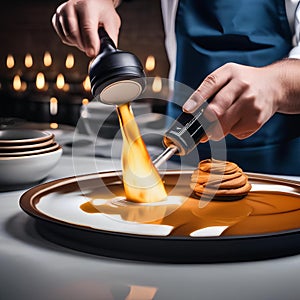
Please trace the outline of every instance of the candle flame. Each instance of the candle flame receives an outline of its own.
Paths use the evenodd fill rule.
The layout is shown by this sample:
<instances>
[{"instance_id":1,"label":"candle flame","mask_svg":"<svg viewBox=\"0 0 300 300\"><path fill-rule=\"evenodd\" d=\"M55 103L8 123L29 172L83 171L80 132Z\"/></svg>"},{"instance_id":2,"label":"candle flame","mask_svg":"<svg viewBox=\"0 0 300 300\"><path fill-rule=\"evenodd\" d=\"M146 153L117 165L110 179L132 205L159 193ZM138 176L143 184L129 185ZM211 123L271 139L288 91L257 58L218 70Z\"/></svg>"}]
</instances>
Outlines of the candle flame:
<instances>
[{"instance_id":1,"label":"candle flame","mask_svg":"<svg viewBox=\"0 0 300 300\"><path fill-rule=\"evenodd\" d=\"M15 75L13 79L13 86L14 90L19 91L21 90L22 86L22 84L21 79L19 75Z\"/></svg>"},{"instance_id":2,"label":"candle flame","mask_svg":"<svg viewBox=\"0 0 300 300\"><path fill-rule=\"evenodd\" d=\"M152 88L153 92L158 93L162 90L162 82L161 77L157 76L156 76L153 81Z\"/></svg>"},{"instance_id":3,"label":"candle flame","mask_svg":"<svg viewBox=\"0 0 300 300\"><path fill-rule=\"evenodd\" d=\"M146 60L145 67L147 71L153 71L155 67L155 57L153 55L149 55Z\"/></svg>"},{"instance_id":4,"label":"candle flame","mask_svg":"<svg viewBox=\"0 0 300 300\"><path fill-rule=\"evenodd\" d=\"M70 84L66 83L65 83L62 89L64 92L68 92L70 89Z\"/></svg>"},{"instance_id":5,"label":"candle flame","mask_svg":"<svg viewBox=\"0 0 300 300\"><path fill-rule=\"evenodd\" d=\"M26 68L31 68L33 64L33 59L31 54L29 53L27 53L25 57L24 63Z\"/></svg>"},{"instance_id":6,"label":"candle flame","mask_svg":"<svg viewBox=\"0 0 300 300\"><path fill-rule=\"evenodd\" d=\"M48 67L51 66L52 62L52 58L50 53L49 51L45 51L43 60L44 64L44 66Z\"/></svg>"},{"instance_id":7,"label":"candle flame","mask_svg":"<svg viewBox=\"0 0 300 300\"><path fill-rule=\"evenodd\" d=\"M9 54L7 55L6 64L7 68L11 69L12 68L14 67L15 63L13 55Z\"/></svg>"},{"instance_id":8,"label":"candle flame","mask_svg":"<svg viewBox=\"0 0 300 300\"><path fill-rule=\"evenodd\" d=\"M59 127L57 123L50 123L50 125L49 125L51 129L57 129Z\"/></svg>"},{"instance_id":9,"label":"candle flame","mask_svg":"<svg viewBox=\"0 0 300 300\"><path fill-rule=\"evenodd\" d=\"M26 91L27 87L27 83L23 81L21 81L21 91Z\"/></svg>"},{"instance_id":10,"label":"candle flame","mask_svg":"<svg viewBox=\"0 0 300 300\"><path fill-rule=\"evenodd\" d=\"M57 76L56 83L57 88L59 89L63 89L65 84L65 80L63 74L59 73Z\"/></svg>"},{"instance_id":11,"label":"candle flame","mask_svg":"<svg viewBox=\"0 0 300 300\"><path fill-rule=\"evenodd\" d=\"M53 97L51 97L50 100L50 114L52 115L56 115L58 112L58 102L57 98Z\"/></svg>"},{"instance_id":12,"label":"candle flame","mask_svg":"<svg viewBox=\"0 0 300 300\"><path fill-rule=\"evenodd\" d=\"M85 91L89 92L91 89L91 85L89 76L86 76L85 80L83 82L83 87Z\"/></svg>"},{"instance_id":13,"label":"candle flame","mask_svg":"<svg viewBox=\"0 0 300 300\"><path fill-rule=\"evenodd\" d=\"M82 105L87 105L89 102L90 101L86 98L83 98L82 101Z\"/></svg>"},{"instance_id":14,"label":"candle flame","mask_svg":"<svg viewBox=\"0 0 300 300\"><path fill-rule=\"evenodd\" d=\"M74 55L69 53L67 56L65 63L66 68L69 69L73 68L75 62Z\"/></svg>"},{"instance_id":15,"label":"candle flame","mask_svg":"<svg viewBox=\"0 0 300 300\"><path fill-rule=\"evenodd\" d=\"M37 89L41 90L45 88L45 77L43 73L41 72L39 72L36 77L36 85Z\"/></svg>"}]
</instances>

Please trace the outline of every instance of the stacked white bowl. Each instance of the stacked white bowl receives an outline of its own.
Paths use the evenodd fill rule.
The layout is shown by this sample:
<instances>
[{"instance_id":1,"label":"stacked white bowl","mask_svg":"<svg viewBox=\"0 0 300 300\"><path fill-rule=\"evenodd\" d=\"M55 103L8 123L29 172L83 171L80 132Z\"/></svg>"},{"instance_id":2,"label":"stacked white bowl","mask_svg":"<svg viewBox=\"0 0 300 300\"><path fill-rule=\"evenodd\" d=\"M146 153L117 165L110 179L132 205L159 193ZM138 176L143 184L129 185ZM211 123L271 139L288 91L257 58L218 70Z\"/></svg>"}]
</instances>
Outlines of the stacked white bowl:
<instances>
[{"instance_id":1,"label":"stacked white bowl","mask_svg":"<svg viewBox=\"0 0 300 300\"><path fill-rule=\"evenodd\" d=\"M62 154L62 147L55 141L55 137L53 133L46 131L27 129L7 129L3 130L0 130L0 190L17 189L22 188L45 179L58 162Z\"/></svg>"}]
</instances>

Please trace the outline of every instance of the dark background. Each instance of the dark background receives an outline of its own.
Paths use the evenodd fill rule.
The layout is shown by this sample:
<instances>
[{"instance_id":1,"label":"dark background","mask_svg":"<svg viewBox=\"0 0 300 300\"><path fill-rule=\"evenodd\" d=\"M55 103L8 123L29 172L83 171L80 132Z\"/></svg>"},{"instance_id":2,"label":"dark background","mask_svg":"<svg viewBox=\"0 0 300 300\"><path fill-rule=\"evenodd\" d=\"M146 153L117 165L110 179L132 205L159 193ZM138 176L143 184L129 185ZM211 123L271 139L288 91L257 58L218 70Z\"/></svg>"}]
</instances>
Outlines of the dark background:
<instances>
[{"instance_id":1,"label":"dark background","mask_svg":"<svg viewBox=\"0 0 300 300\"><path fill-rule=\"evenodd\" d=\"M64 45L56 34L51 23L52 16L56 9L63 1L34 1L8 1L0 12L0 35L1 39L0 56L0 117L4 118L11 117L17 117L31 121L44 122L54 121L67 124L75 125L79 114L82 97L90 97L90 94L82 95L77 92L70 92L59 96L59 113L54 117L48 114L48 103L50 95L36 95L29 87L25 93L16 93L12 89L12 79L15 74L19 74L22 78L29 74L29 70L24 67L24 60L26 53L30 53L33 58L34 64L30 71L35 74L40 71L44 72L47 82L47 73L55 74L62 73L68 78L68 72L64 65L67 54L72 53L75 58L75 64L72 71L81 80L86 77L90 60L86 55L74 47ZM164 34L160 6L160 0L125 0L117 9L122 20L122 24L120 33L119 48L136 54L144 65L148 55L154 55L156 59L156 68L149 76L167 77L169 67L164 46ZM45 51L50 51L53 61L52 65L48 70L43 64L43 58ZM6 69L6 59L8 54L12 54L15 59L15 65L13 69Z\"/></svg>"}]
</instances>

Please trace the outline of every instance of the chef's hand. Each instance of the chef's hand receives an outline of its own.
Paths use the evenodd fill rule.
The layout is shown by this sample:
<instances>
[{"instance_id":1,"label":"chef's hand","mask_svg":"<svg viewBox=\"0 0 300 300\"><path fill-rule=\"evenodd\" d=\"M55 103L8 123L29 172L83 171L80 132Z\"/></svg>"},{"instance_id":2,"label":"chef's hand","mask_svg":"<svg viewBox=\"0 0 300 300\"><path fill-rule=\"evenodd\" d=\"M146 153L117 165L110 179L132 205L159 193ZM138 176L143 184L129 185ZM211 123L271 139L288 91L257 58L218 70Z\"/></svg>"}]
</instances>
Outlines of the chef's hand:
<instances>
[{"instance_id":1,"label":"chef's hand","mask_svg":"<svg viewBox=\"0 0 300 300\"><path fill-rule=\"evenodd\" d=\"M100 47L100 42L97 30L99 26L103 26L106 30L108 34L117 45L119 30L121 23L120 18L115 9L119 2L118 0L69 0L58 7L52 18L52 22L53 26L63 43L68 45L75 46L88 55L86 56L93 57L99 53Z\"/></svg>"},{"instance_id":2,"label":"chef's hand","mask_svg":"<svg viewBox=\"0 0 300 300\"><path fill-rule=\"evenodd\" d=\"M184 104L183 109L185 112L192 113L204 103L207 99L211 99L205 113L206 117L213 122L218 120L220 126L212 126L208 129L207 136L200 141L205 142L209 139L216 140L220 140L229 133L239 139L243 139L248 137L255 133L260 127L268 121L275 112L279 112L291 114L300 113L300 60L290 59L286 59L265 67L258 68L241 65L233 63L229 63L219 68L206 77L199 87Z\"/></svg>"}]
</instances>

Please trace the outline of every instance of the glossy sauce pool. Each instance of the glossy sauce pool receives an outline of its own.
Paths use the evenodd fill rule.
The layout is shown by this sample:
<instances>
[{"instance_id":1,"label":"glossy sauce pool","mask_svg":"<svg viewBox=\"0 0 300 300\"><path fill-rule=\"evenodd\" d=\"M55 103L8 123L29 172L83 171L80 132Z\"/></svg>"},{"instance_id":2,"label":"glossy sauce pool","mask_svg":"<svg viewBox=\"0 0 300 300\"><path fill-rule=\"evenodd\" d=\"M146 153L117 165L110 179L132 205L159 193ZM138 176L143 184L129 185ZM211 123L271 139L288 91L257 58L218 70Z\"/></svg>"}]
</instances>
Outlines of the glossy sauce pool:
<instances>
[{"instance_id":1,"label":"glossy sauce pool","mask_svg":"<svg viewBox=\"0 0 300 300\"><path fill-rule=\"evenodd\" d=\"M199 200L190 196L184 199L180 205L176 205L171 208L162 201L157 206L133 204L132 206L128 201L114 202L107 201L107 203L95 204L95 199L105 198L107 196L98 193L90 195L90 200L82 204L79 208L84 212L90 214L94 214L119 215L123 221L136 222L142 224L147 224L168 225L174 227L169 234L171 236L198 236L209 235L209 229L213 229L214 235L226 236L247 235L270 233L296 229L300 227L300 197L298 194L279 191L255 190L257 191L250 191L248 195L241 200L231 201L210 201L203 207L199 207ZM121 185L112 187L114 195L121 198L125 196ZM181 187L175 191L172 191L172 195L180 197L187 193L188 188Z\"/></svg>"}]
</instances>

